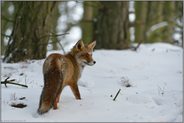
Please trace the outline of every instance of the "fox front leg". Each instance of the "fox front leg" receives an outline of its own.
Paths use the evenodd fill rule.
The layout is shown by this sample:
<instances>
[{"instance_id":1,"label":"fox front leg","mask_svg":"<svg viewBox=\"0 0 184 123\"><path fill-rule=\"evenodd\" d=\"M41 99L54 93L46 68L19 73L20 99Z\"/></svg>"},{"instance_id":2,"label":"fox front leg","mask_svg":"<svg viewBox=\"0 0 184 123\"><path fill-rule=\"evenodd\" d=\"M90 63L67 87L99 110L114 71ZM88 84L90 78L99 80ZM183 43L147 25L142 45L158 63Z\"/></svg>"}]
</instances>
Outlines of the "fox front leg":
<instances>
[{"instance_id":1,"label":"fox front leg","mask_svg":"<svg viewBox=\"0 0 184 123\"><path fill-rule=\"evenodd\" d=\"M80 93L78 87L78 85L76 84L71 84L70 87L76 99L80 100L81 98Z\"/></svg>"}]
</instances>

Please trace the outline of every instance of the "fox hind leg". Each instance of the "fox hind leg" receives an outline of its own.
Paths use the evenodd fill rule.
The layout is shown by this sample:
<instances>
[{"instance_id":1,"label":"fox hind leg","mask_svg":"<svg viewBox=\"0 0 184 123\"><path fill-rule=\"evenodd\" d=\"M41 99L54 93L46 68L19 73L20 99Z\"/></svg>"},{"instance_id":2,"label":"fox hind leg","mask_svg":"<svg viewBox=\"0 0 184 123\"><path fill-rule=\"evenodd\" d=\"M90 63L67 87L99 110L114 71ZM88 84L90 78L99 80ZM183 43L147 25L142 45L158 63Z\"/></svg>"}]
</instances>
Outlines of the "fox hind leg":
<instances>
[{"instance_id":1,"label":"fox hind leg","mask_svg":"<svg viewBox=\"0 0 184 123\"><path fill-rule=\"evenodd\" d=\"M60 98L61 93L63 89L62 85L62 81L61 84L55 99L53 105L53 109L58 109L58 105Z\"/></svg>"}]
</instances>

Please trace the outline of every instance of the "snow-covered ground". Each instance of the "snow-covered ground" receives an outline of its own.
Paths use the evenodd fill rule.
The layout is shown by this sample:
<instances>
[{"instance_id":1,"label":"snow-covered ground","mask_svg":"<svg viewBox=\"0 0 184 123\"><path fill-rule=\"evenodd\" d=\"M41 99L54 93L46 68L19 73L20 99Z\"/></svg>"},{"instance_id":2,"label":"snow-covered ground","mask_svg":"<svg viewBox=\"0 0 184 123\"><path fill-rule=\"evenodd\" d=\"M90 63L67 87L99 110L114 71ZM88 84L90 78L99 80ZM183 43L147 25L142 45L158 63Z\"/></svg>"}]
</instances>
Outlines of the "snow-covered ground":
<instances>
[{"instance_id":1,"label":"snow-covered ground","mask_svg":"<svg viewBox=\"0 0 184 123\"><path fill-rule=\"evenodd\" d=\"M61 96L61 100L59 103L59 110L54 110L52 109L47 113L41 116L37 115L36 110L37 110L41 91L43 86L42 65L44 60L35 60L13 64L2 63L1 70L1 79L3 80L9 77L19 83L28 85L28 88L21 87L14 85L8 85L7 89L4 85L1 85L1 103L2 121L15 121L19 122L32 121L65 121L92 122L97 121L110 122L115 122L119 121L124 122L134 121L144 122L155 121L159 122L162 121L167 122L182 121L183 107L183 102L182 97L183 91L182 84L183 78L182 61L183 49L172 45L160 43L153 44L141 45L137 52L129 50L96 50L93 56L97 63L93 66L86 67L79 82L79 88L82 96L82 100L75 100L75 99L69 87L65 88ZM24 108L16 108L9 106L13 103L23 103L28 106ZM115 101L113 99L120 88L121 90ZM132 86L126 87L127 82ZM20 100L21 97L25 97L26 99Z\"/></svg>"}]
</instances>

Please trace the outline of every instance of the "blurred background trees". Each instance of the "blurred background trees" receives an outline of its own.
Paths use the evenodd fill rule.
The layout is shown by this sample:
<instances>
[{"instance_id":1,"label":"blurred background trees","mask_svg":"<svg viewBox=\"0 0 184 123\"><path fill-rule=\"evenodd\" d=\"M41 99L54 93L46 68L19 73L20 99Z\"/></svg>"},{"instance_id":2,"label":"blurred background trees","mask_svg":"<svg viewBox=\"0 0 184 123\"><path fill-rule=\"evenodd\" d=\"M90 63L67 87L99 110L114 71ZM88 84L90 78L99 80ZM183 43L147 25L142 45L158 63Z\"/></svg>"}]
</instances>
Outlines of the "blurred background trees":
<instances>
[{"instance_id":1,"label":"blurred background trees","mask_svg":"<svg viewBox=\"0 0 184 123\"><path fill-rule=\"evenodd\" d=\"M73 44L78 40L82 38L87 44L93 40L97 40L97 44L96 48L101 49L124 49L131 48L133 43L142 43L165 42L182 46L183 32L183 1L108 1L97 1L93 2L89 1L79 2L81 1L49 2L19 2L1 1L1 54L4 61L9 62L17 62L29 59L42 59L46 57L47 50L59 50L63 48L66 50L70 49ZM65 35L60 34L70 33Z\"/></svg>"},{"instance_id":2,"label":"blurred background trees","mask_svg":"<svg viewBox=\"0 0 184 123\"><path fill-rule=\"evenodd\" d=\"M142 42L144 41L145 43L156 42L163 42L174 43L173 39L173 35L175 31L176 23L177 19L179 19L179 16L176 16L177 11L181 11L179 10L177 10L177 3L179 2L169 1L166 2L162 1L153 1L147 2L149 1L145 1L137 2L136 0L135 5L135 13L136 17L135 26L135 41L138 42ZM182 5L182 2L179 3Z\"/></svg>"}]
</instances>

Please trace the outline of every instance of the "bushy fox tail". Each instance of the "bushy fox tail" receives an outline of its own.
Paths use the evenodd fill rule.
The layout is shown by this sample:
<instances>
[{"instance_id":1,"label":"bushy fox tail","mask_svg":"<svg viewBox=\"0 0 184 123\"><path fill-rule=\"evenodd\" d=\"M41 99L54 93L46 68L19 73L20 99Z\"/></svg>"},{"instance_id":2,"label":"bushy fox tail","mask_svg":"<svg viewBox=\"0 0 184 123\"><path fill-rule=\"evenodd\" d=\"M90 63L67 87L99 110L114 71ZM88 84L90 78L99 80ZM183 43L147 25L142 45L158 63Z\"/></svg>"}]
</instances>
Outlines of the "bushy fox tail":
<instances>
[{"instance_id":1,"label":"bushy fox tail","mask_svg":"<svg viewBox=\"0 0 184 123\"><path fill-rule=\"evenodd\" d=\"M60 92L62 87L63 80L63 76L62 72L58 69L57 68L53 68L49 70L45 73L44 74L44 85L40 98L39 107L37 111L40 115L41 114L48 112L53 106L54 102L56 99L56 98Z\"/></svg>"}]
</instances>

